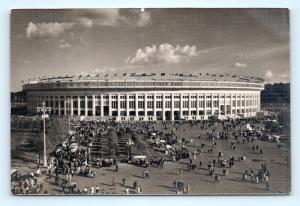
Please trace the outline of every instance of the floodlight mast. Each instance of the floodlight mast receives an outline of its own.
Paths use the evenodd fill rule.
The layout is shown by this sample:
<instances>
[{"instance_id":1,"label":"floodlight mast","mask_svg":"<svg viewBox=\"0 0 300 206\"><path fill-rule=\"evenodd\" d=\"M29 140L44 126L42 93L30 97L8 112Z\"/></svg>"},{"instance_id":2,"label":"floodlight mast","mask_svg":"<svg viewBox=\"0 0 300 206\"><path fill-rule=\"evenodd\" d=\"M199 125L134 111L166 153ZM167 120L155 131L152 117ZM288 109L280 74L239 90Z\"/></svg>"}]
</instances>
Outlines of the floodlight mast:
<instances>
[{"instance_id":1,"label":"floodlight mast","mask_svg":"<svg viewBox=\"0 0 300 206\"><path fill-rule=\"evenodd\" d=\"M46 129L45 124L46 124L45 120L46 116L46 111L50 111L50 107L46 107L45 101L42 102L42 107L37 107L37 111L42 111L43 113L43 166L46 167L47 167L47 153L46 136Z\"/></svg>"}]
</instances>

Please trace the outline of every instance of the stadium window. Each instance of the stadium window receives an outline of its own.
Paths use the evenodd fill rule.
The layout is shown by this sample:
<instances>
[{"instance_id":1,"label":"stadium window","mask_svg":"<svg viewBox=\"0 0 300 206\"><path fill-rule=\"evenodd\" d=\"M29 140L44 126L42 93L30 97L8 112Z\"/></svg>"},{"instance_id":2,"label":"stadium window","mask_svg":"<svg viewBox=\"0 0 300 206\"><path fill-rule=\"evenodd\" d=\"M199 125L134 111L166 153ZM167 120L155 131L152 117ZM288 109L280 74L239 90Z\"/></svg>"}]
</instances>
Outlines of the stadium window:
<instances>
[{"instance_id":1,"label":"stadium window","mask_svg":"<svg viewBox=\"0 0 300 206\"><path fill-rule=\"evenodd\" d=\"M157 101L156 104L156 108L160 108L158 109L162 108L162 101Z\"/></svg>"},{"instance_id":2,"label":"stadium window","mask_svg":"<svg viewBox=\"0 0 300 206\"><path fill-rule=\"evenodd\" d=\"M180 108L180 101L174 101L174 108Z\"/></svg>"},{"instance_id":3,"label":"stadium window","mask_svg":"<svg viewBox=\"0 0 300 206\"><path fill-rule=\"evenodd\" d=\"M92 101L88 101L88 108L92 108L93 105Z\"/></svg>"},{"instance_id":4,"label":"stadium window","mask_svg":"<svg viewBox=\"0 0 300 206\"><path fill-rule=\"evenodd\" d=\"M187 111L183 111L183 115L186 116L190 115L189 114L189 112Z\"/></svg>"},{"instance_id":5,"label":"stadium window","mask_svg":"<svg viewBox=\"0 0 300 206\"><path fill-rule=\"evenodd\" d=\"M135 108L135 101L129 101L129 108L131 109Z\"/></svg>"},{"instance_id":6,"label":"stadium window","mask_svg":"<svg viewBox=\"0 0 300 206\"><path fill-rule=\"evenodd\" d=\"M219 102L217 101L213 101L213 107L218 107L219 106Z\"/></svg>"},{"instance_id":7,"label":"stadium window","mask_svg":"<svg viewBox=\"0 0 300 206\"><path fill-rule=\"evenodd\" d=\"M63 108L64 108L64 101L60 101L60 107Z\"/></svg>"},{"instance_id":8,"label":"stadium window","mask_svg":"<svg viewBox=\"0 0 300 206\"><path fill-rule=\"evenodd\" d=\"M183 108L188 108L189 106L189 102L187 101L183 101Z\"/></svg>"},{"instance_id":9,"label":"stadium window","mask_svg":"<svg viewBox=\"0 0 300 206\"><path fill-rule=\"evenodd\" d=\"M138 108L140 109L144 108L144 101L138 101Z\"/></svg>"},{"instance_id":10,"label":"stadium window","mask_svg":"<svg viewBox=\"0 0 300 206\"><path fill-rule=\"evenodd\" d=\"M199 107L202 107L203 109L204 105L204 100L200 100L202 101L199 101Z\"/></svg>"},{"instance_id":11,"label":"stadium window","mask_svg":"<svg viewBox=\"0 0 300 206\"><path fill-rule=\"evenodd\" d=\"M120 108L124 109L125 107L126 109L126 101L121 101L120 104Z\"/></svg>"},{"instance_id":12,"label":"stadium window","mask_svg":"<svg viewBox=\"0 0 300 206\"><path fill-rule=\"evenodd\" d=\"M117 101L112 101L111 103L111 107L114 109L116 109L118 105L117 106Z\"/></svg>"},{"instance_id":13,"label":"stadium window","mask_svg":"<svg viewBox=\"0 0 300 206\"><path fill-rule=\"evenodd\" d=\"M212 106L211 101L206 101L206 107L211 107Z\"/></svg>"},{"instance_id":14,"label":"stadium window","mask_svg":"<svg viewBox=\"0 0 300 206\"><path fill-rule=\"evenodd\" d=\"M153 108L153 101L148 101L147 104L147 108Z\"/></svg>"},{"instance_id":15,"label":"stadium window","mask_svg":"<svg viewBox=\"0 0 300 206\"><path fill-rule=\"evenodd\" d=\"M197 102L195 101L191 101L191 106L192 108L196 108Z\"/></svg>"}]
</instances>

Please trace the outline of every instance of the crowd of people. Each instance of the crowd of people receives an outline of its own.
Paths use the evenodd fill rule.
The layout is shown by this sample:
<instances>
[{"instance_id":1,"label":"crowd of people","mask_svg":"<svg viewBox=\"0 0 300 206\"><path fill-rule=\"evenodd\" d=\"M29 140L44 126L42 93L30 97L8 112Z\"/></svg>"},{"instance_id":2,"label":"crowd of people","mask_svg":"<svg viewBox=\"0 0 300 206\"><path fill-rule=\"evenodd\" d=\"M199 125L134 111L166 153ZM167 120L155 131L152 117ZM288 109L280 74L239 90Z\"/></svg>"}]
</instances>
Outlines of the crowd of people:
<instances>
[{"instance_id":1,"label":"crowd of people","mask_svg":"<svg viewBox=\"0 0 300 206\"><path fill-rule=\"evenodd\" d=\"M249 145L249 150L263 154L263 148L260 148L256 142L262 137L264 128L263 125L264 119L250 118L245 120L235 119L220 121L193 121L163 122L159 123L155 122L127 122L119 123L112 121L74 121L72 124L72 130L68 134L65 141L58 145L52 153L47 170L47 179L55 178L55 185L62 187L62 193L81 194L109 194L113 191L101 188L100 184L93 186L79 186L73 179L73 175L83 176L91 178L95 177L96 173L90 163L90 150L92 138L97 135L107 134L110 129L123 136L125 132L130 131L133 143L145 139L147 143L147 149L152 151L155 156L147 156L147 160L143 159L139 160L138 166L159 166L161 169L166 161L175 163L188 158L187 167L188 171L203 167L204 163L207 163L207 172L216 182L220 181L221 175L226 176L230 174L230 170L234 169L238 163L246 160L246 155L236 155L235 151L239 149L240 144ZM14 184L12 190L14 194L27 194L41 191L42 184L37 181L38 174L32 176L18 177L18 184ZM241 180L255 183L268 182L269 174L266 164L262 164L259 170L246 168ZM199 135L192 137L186 137L178 136L178 130L184 124L199 128ZM178 194L190 194L190 185L178 179L173 181L173 190ZM122 178L122 185L125 189L126 195L133 191L138 194L142 193L142 185L134 181L132 187L125 187L125 178ZM110 166L115 165L115 172L119 172L118 156L106 157L100 156L98 166L103 166L106 158L112 159ZM218 141L224 141L231 150L221 151L218 149ZM150 178L150 174L148 170L144 170L143 175L144 178ZM218 156L206 155L204 159L202 158L203 154L212 154L217 152ZM222 171L222 174L216 172L216 170ZM157 150L157 148L164 148L164 150ZM184 129L183 133L189 133ZM131 155L127 157L131 160Z\"/></svg>"},{"instance_id":2,"label":"crowd of people","mask_svg":"<svg viewBox=\"0 0 300 206\"><path fill-rule=\"evenodd\" d=\"M12 183L12 187L11 190L14 195L19 195L38 194L43 188L43 184L39 179L39 178L41 175L41 170L38 166L35 170L31 170L31 171L25 174L22 174L20 173L16 170L12 176L11 179Z\"/></svg>"}]
</instances>

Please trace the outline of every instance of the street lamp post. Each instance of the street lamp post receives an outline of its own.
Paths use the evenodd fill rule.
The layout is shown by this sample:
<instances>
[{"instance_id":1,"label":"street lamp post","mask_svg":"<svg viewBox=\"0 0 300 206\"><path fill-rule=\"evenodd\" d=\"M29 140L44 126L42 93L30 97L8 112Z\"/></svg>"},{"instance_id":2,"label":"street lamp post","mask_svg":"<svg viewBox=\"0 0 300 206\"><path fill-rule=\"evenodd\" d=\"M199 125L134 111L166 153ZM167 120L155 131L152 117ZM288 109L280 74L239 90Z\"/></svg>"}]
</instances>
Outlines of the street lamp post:
<instances>
[{"instance_id":1,"label":"street lamp post","mask_svg":"<svg viewBox=\"0 0 300 206\"><path fill-rule=\"evenodd\" d=\"M43 159L43 166L46 167L47 167L47 157L46 150L47 152L46 143L46 131L45 131L46 129L45 124L46 124L45 120L46 116L46 111L50 111L51 110L50 107L46 107L45 101L42 102L42 107L37 107L38 112L39 111L42 111L43 113L43 147L44 149L43 154L44 152Z\"/></svg>"},{"instance_id":2,"label":"street lamp post","mask_svg":"<svg viewBox=\"0 0 300 206\"><path fill-rule=\"evenodd\" d=\"M128 147L128 159L131 160L132 160L132 153L131 155L132 151L131 153L131 147L133 144L132 140L130 138L127 143Z\"/></svg>"},{"instance_id":3,"label":"street lamp post","mask_svg":"<svg viewBox=\"0 0 300 206\"><path fill-rule=\"evenodd\" d=\"M68 114L68 130L70 133L70 114L71 110L70 112L71 108L71 101L69 97L68 97L66 101L67 105L67 111L66 111Z\"/></svg>"}]
</instances>

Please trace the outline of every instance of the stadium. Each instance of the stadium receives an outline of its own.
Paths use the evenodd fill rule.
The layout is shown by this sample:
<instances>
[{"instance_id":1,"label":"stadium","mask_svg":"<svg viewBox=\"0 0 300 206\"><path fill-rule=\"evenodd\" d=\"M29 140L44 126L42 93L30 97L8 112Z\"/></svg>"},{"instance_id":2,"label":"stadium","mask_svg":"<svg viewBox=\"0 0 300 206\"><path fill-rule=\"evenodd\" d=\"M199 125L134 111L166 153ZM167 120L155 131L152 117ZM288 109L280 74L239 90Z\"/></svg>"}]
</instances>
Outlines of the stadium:
<instances>
[{"instance_id":1,"label":"stadium","mask_svg":"<svg viewBox=\"0 0 300 206\"><path fill-rule=\"evenodd\" d=\"M205 73L192 74L174 73L170 74L164 73L153 73L147 74L127 73L119 74L115 73L113 74L96 74L50 77L52 78L40 78L28 80L23 86L23 90L26 92L28 113L33 114L37 113L37 107L41 107L44 101L46 107L50 107L49 114L63 116L76 116L85 117L92 116L103 120L110 118L120 121L155 121L160 120L164 121L185 120L204 120L212 118L224 119L228 118L241 117L245 118L255 116L260 110L260 93L264 88L263 79L254 77L243 77L236 75L221 75Z\"/></svg>"}]
</instances>

